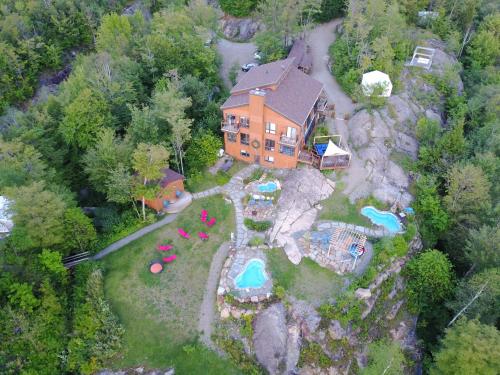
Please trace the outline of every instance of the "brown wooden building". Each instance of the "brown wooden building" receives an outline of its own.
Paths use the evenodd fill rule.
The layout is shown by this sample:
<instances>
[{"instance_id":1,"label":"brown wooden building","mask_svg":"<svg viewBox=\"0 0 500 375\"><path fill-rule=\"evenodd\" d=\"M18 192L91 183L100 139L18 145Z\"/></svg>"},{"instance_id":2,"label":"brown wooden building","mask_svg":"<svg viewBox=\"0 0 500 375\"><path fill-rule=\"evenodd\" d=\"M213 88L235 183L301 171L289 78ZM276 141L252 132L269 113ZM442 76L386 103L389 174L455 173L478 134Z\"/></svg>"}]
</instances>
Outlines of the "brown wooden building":
<instances>
[{"instance_id":1,"label":"brown wooden building","mask_svg":"<svg viewBox=\"0 0 500 375\"><path fill-rule=\"evenodd\" d=\"M314 128L326 109L327 102L322 83L310 77L297 68L292 57L253 68L241 78L231 91L231 95L221 107L223 114L223 119L221 128L224 133L225 149L226 153L237 159L251 163L257 163L270 168L293 168L297 166L299 151L303 149Z\"/></svg>"},{"instance_id":2,"label":"brown wooden building","mask_svg":"<svg viewBox=\"0 0 500 375\"><path fill-rule=\"evenodd\" d=\"M176 202L183 196L184 192L184 176L166 167L163 171L164 175L158 182L160 185L160 191L157 198L150 200L146 200L145 202L147 206L159 212L163 210L167 210L169 206L174 204Z\"/></svg>"}]
</instances>

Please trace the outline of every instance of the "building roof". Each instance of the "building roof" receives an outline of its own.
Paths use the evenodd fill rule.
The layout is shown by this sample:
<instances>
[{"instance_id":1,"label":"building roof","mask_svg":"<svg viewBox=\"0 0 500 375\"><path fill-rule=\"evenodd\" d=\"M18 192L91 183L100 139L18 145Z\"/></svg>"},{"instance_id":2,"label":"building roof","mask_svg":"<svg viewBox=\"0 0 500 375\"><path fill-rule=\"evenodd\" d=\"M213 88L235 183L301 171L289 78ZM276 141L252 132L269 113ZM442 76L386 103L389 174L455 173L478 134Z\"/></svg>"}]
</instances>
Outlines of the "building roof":
<instances>
[{"instance_id":1,"label":"building roof","mask_svg":"<svg viewBox=\"0 0 500 375\"><path fill-rule=\"evenodd\" d=\"M282 79L286 73L293 65L293 58L281 60L258 66L253 68L241 78L231 90L231 94L242 92L257 88L263 88L278 84Z\"/></svg>"},{"instance_id":2,"label":"building roof","mask_svg":"<svg viewBox=\"0 0 500 375\"><path fill-rule=\"evenodd\" d=\"M301 68L308 70L312 68L312 58L310 54L307 49L307 45L303 39L296 39L289 53L288 58L294 58L294 65Z\"/></svg>"},{"instance_id":3,"label":"building roof","mask_svg":"<svg viewBox=\"0 0 500 375\"><path fill-rule=\"evenodd\" d=\"M238 107L249 103L249 91L254 88L277 85L275 91L269 88L264 90L265 92L264 104L268 107L273 110L299 125L303 125L312 109L319 96L323 90L323 84L297 69L293 64L293 59L285 59L287 60L278 61L260 66L249 71L231 91L234 92L220 108L223 109ZM266 71L273 73L272 84L270 79L266 81L263 77ZM267 81L267 84L260 86L255 84ZM260 71L255 74L251 75L254 70L260 68ZM278 75L276 67L283 71ZM285 71L281 68L284 61ZM247 87L246 91L242 91L242 87ZM266 66L272 67L266 70Z\"/></svg>"},{"instance_id":4,"label":"building roof","mask_svg":"<svg viewBox=\"0 0 500 375\"><path fill-rule=\"evenodd\" d=\"M161 187L165 187L174 181L183 180L186 178L184 176L168 168L166 168L161 171L165 174L164 175L161 180Z\"/></svg>"}]
</instances>

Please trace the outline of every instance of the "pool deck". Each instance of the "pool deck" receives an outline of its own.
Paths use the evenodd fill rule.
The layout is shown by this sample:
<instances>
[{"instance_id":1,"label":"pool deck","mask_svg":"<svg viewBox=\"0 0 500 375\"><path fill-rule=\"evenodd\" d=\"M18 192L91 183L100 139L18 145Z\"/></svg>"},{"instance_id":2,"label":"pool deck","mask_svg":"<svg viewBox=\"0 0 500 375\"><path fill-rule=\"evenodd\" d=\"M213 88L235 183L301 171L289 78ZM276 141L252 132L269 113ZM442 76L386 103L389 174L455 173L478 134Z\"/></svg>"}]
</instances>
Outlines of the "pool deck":
<instances>
[{"instance_id":1,"label":"pool deck","mask_svg":"<svg viewBox=\"0 0 500 375\"><path fill-rule=\"evenodd\" d=\"M258 302L266 299L271 296L273 286L272 279L267 266L267 259L264 253L261 249L253 248L247 248L243 251L240 249L229 256L225 263L221 274L218 292L218 295L232 294L239 302ZM267 279L261 287L257 288L246 288L242 289L237 287L235 283L236 278L244 271L248 263L251 259L260 259L264 264L264 271L267 277Z\"/></svg>"}]
</instances>

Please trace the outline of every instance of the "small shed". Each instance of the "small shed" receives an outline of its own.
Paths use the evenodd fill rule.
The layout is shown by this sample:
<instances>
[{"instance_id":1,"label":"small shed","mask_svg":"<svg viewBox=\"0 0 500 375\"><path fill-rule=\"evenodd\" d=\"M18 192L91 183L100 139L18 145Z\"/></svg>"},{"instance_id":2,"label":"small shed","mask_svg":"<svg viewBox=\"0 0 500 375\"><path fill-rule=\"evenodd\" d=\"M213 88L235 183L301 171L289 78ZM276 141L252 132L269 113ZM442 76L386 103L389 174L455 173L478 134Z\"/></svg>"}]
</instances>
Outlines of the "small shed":
<instances>
[{"instance_id":1,"label":"small shed","mask_svg":"<svg viewBox=\"0 0 500 375\"><path fill-rule=\"evenodd\" d=\"M181 174L168 168L162 169L163 176L160 180L155 182L156 183L160 184L160 190L157 198L150 200L146 200L145 202L147 206L159 212L164 210L168 212L168 208L182 198L185 192L184 183L185 177Z\"/></svg>"},{"instance_id":2,"label":"small shed","mask_svg":"<svg viewBox=\"0 0 500 375\"><path fill-rule=\"evenodd\" d=\"M9 209L12 201L7 198L3 196L0 196L0 239L6 237L11 231L14 225L12 219L12 215Z\"/></svg>"},{"instance_id":3,"label":"small shed","mask_svg":"<svg viewBox=\"0 0 500 375\"><path fill-rule=\"evenodd\" d=\"M376 70L363 74L362 79L361 85L363 92L365 96L372 96L377 89L381 89L381 93L377 96L386 97L390 97L392 90L392 83L389 76L385 73Z\"/></svg>"},{"instance_id":4,"label":"small shed","mask_svg":"<svg viewBox=\"0 0 500 375\"><path fill-rule=\"evenodd\" d=\"M312 67L312 57L309 48L303 39L296 39L289 53L288 58L294 58L293 64L300 70L307 74L311 71Z\"/></svg>"}]
</instances>

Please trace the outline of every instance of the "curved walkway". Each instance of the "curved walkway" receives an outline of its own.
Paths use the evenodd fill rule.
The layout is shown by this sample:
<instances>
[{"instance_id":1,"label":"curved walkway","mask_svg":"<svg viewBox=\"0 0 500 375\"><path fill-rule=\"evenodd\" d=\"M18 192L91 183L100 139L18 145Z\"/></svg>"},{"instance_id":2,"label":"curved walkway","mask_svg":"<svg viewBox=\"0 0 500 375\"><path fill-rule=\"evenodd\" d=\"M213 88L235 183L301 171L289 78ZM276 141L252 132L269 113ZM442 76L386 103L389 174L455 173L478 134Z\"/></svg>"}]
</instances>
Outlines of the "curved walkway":
<instances>
[{"instance_id":1,"label":"curved walkway","mask_svg":"<svg viewBox=\"0 0 500 375\"><path fill-rule=\"evenodd\" d=\"M337 228L339 227L357 231L364 234L368 237L373 237L378 238L388 236L394 236L395 234L386 230L381 228L379 229L374 229L347 223L343 222L333 221L319 221L317 225L318 230L321 230Z\"/></svg>"},{"instance_id":2,"label":"curved walkway","mask_svg":"<svg viewBox=\"0 0 500 375\"><path fill-rule=\"evenodd\" d=\"M123 238L100 251L91 258L94 260L98 260L113 252L118 250L123 247L149 233L163 226L172 222L177 218L177 214L170 214L162 219L135 232L130 235Z\"/></svg>"},{"instance_id":3,"label":"curved walkway","mask_svg":"<svg viewBox=\"0 0 500 375\"><path fill-rule=\"evenodd\" d=\"M212 329L212 323L215 317L214 310L216 299L216 291L218 286L219 278L224 262L232 245L228 242L224 242L214 255L212 259L203 300L200 309L198 326L198 330L201 334L201 342L215 350L216 348L213 344L211 339Z\"/></svg>"}]
</instances>

